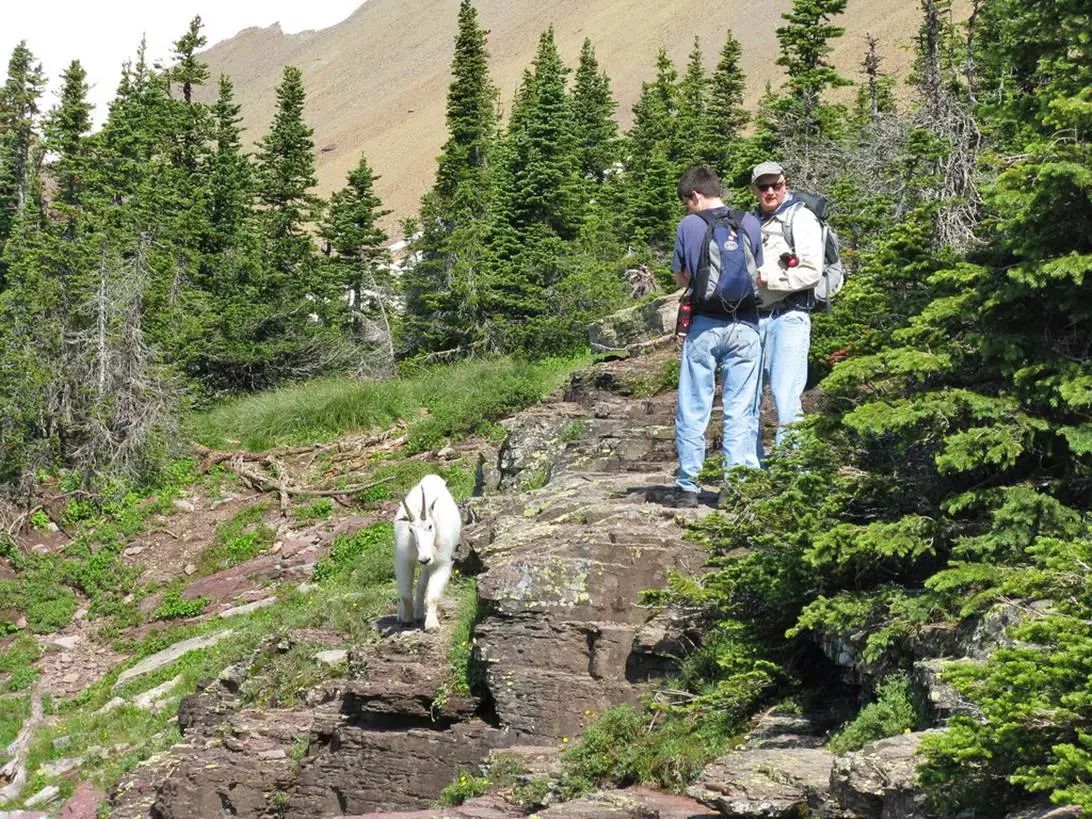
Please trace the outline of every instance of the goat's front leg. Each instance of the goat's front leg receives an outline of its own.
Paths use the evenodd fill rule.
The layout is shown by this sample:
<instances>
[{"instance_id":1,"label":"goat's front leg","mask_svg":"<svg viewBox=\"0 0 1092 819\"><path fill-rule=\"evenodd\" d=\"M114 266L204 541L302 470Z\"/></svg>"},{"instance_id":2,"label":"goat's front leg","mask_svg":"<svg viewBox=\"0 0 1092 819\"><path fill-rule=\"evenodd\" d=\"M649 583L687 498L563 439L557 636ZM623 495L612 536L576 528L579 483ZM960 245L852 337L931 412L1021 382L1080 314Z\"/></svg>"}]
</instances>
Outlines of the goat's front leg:
<instances>
[{"instance_id":1,"label":"goat's front leg","mask_svg":"<svg viewBox=\"0 0 1092 819\"><path fill-rule=\"evenodd\" d=\"M433 567L434 566L422 566L419 571L413 608L414 620L419 621L425 618L425 607L424 603L425 599L427 586Z\"/></svg>"},{"instance_id":2,"label":"goat's front leg","mask_svg":"<svg viewBox=\"0 0 1092 819\"><path fill-rule=\"evenodd\" d=\"M451 564L445 562L433 567L428 578L425 598L426 614L424 627L426 631L433 631L439 629L438 606L450 577L452 569Z\"/></svg>"},{"instance_id":3,"label":"goat's front leg","mask_svg":"<svg viewBox=\"0 0 1092 819\"><path fill-rule=\"evenodd\" d=\"M398 617L400 622L404 624L414 623L413 591L414 573L416 562L414 556L398 554L395 561L395 571L399 600Z\"/></svg>"}]
</instances>

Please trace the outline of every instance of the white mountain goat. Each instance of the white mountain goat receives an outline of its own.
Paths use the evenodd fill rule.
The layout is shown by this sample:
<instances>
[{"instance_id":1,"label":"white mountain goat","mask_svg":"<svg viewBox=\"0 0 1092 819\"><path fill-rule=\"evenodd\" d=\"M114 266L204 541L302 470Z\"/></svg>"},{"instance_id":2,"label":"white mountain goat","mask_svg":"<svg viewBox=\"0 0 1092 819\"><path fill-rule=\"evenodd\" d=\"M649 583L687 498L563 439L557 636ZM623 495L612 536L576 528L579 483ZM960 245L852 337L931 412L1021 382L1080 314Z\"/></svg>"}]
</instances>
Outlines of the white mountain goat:
<instances>
[{"instance_id":1,"label":"white mountain goat","mask_svg":"<svg viewBox=\"0 0 1092 819\"><path fill-rule=\"evenodd\" d=\"M399 597L399 619L403 624L423 619L426 632L439 628L437 608L452 571L452 555L461 537L461 514L443 479L439 475L431 474L424 477L404 498L394 520L395 548L395 573ZM413 593L414 573L419 563L420 570L415 597Z\"/></svg>"}]
</instances>

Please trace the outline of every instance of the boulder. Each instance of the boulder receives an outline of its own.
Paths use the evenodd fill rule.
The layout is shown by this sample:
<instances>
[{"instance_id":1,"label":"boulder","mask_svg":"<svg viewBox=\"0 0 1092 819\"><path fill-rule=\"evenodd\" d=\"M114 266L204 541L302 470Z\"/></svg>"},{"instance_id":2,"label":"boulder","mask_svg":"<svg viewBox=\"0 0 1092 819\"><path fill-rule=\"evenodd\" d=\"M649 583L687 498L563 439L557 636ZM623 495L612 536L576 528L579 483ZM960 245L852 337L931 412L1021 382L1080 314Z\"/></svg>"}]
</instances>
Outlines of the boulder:
<instances>
[{"instance_id":1,"label":"boulder","mask_svg":"<svg viewBox=\"0 0 1092 819\"><path fill-rule=\"evenodd\" d=\"M654 340L674 331L680 293L676 292L658 298L648 303L623 310L601 319L589 328L589 341L593 352L607 352L624 350L632 345Z\"/></svg>"},{"instance_id":2,"label":"boulder","mask_svg":"<svg viewBox=\"0 0 1092 819\"><path fill-rule=\"evenodd\" d=\"M1040 802L1033 805L1016 810L1006 814L1005 819L1069 819L1073 817L1079 817L1083 815L1082 809L1076 805L1058 806L1044 802Z\"/></svg>"},{"instance_id":3,"label":"boulder","mask_svg":"<svg viewBox=\"0 0 1092 819\"><path fill-rule=\"evenodd\" d=\"M694 785L687 789L686 794L713 808L722 815L739 819L776 819L801 816L819 808L827 799L831 775L832 753L822 748L747 748L730 753L707 766Z\"/></svg>"},{"instance_id":4,"label":"boulder","mask_svg":"<svg viewBox=\"0 0 1092 819\"><path fill-rule=\"evenodd\" d=\"M924 736L938 731L908 733L876 741L858 751L846 753L835 758L830 777L830 796L841 807L847 815L880 819L908 819L926 816L924 794L917 784L918 749Z\"/></svg>"}]
</instances>

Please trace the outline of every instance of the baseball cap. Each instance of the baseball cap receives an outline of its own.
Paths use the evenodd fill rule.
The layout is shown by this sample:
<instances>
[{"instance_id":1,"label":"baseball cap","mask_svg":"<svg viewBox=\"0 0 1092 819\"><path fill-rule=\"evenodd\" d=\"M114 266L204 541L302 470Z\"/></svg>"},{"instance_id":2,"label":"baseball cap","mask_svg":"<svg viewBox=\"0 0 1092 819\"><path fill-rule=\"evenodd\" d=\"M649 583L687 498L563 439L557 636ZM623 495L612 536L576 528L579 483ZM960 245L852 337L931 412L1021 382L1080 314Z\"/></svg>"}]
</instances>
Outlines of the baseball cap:
<instances>
[{"instance_id":1,"label":"baseball cap","mask_svg":"<svg viewBox=\"0 0 1092 819\"><path fill-rule=\"evenodd\" d=\"M766 161L755 166L752 173L751 183L755 184L760 177L772 175L775 176L784 176L784 169L779 163L771 161Z\"/></svg>"}]
</instances>

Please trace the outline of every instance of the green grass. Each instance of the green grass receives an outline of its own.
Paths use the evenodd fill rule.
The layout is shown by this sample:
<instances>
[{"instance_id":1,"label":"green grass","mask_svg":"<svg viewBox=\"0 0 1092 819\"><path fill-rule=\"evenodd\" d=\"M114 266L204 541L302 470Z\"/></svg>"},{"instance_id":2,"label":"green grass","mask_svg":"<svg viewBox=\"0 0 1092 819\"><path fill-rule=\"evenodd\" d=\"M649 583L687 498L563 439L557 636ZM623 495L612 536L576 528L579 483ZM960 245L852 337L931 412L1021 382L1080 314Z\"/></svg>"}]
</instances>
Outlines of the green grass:
<instances>
[{"instance_id":1,"label":"green grass","mask_svg":"<svg viewBox=\"0 0 1092 819\"><path fill-rule=\"evenodd\" d=\"M0 748L4 748L16 738L24 721L30 716L30 696L19 696L18 697L0 698Z\"/></svg>"},{"instance_id":2,"label":"green grass","mask_svg":"<svg viewBox=\"0 0 1092 819\"><path fill-rule=\"evenodd\" d=\"M482 669L474 662L472 640L473 629L481 617L481 613L475 579L455 576L448 588L448 594L458 599L458 611L451 633L451 643L448 660L448 673L434 696L432 706L435 711L441 710L451 696L464 696L469 694L482 683Z\"/></svg>"},{"instance_id":3,"label":"green grass","mask_svg":"<svg viewBox=\"0 0 1092 819\"><path fill-rule=\"evenodd\" d=\"M296 445L330 440L350 432L387 429L401 419L409 425L409 450L424 451L470 434L487 432L494 422L536 402L560 385L572 371L589 362L586 356L526 362L510 358L465 361L450 365L423 368L413 374L383 381L356 381L344 379L323 379L233 400L189 419L192 435L210 447L227 448L241 446L257 451L283 445Z\"/></svg>"},{"instance_id":4,"label":"green grass","mask_svg":"<svg viewBox=\"0 0 1092 819\"><path fill-rule=\"evenodd\" d=\"M710 716L691 718L669 716L656 724L647 713L624 704L606 710L585 731L578 742L562 754L562 774L558 786L565 798L574 798L600 787L622 787L635 783L647 783L663 789L678 793L694 780L706 765L724 751L733 737L730 724L725 720Z\"/></svg>"},{"instance_id":5,"label":"green grass","mask_svg":"<svg viewBox=\"0 0 1092 819\"><path fill-rule=\"evenodd\" d=\"M300 629L316 629L339 634L347 647L376 639L370 623L382 613L392 610L395 598L392 562L390 558L391 526L385 522L338 540L315 589L302 593L291 583L280 589L277 604L231 620L167 626L149 633L139 645L132 646L130 665L181 640L230 628L233 634L210 648L190 652L163 668L113 687L124 666L120 666L72 699L55 703L56 719L35 734L28 763L31 773L25 793L31 793L49 783L40 773L42 763L63 756L88 756L82 775L108 791L121 776L143 760L180 740L174 718L180 698L195 691L200 680L214 677L227 666L240 662L253 663L241 693L247 705L277 705L295 702L299 693L340 671L313 658L325 646L294 639ZM177 677L182 678L156 714L126 705L102 714L95 713L115 695L131 702L138 694ZM0 671L33 661L40 650L29 635L19 635L0 655ZM119 753L95 756L93 749L129 746ZM54 738L69 737L63 748L53 747Z\"/></svg>"},{"instance_id":6,"label":"green grass","mask_svg":"<svg viewBox=\"0 0 1092 819\"><path fill-rule=\"evenodd\" d=\"M255 557L274 542L275 531L264 522L264 516L269 508L269 503L263 501L243 508L231 518L218 526L212 542L201 554L197 561L198 574L208 575L229 567L241 564Z\"/></svg>"},{"instance_id":7,"label":"green grass","mask_svg":"<svg viewBox=\"0 0 1092 819\"><path fill-rule=\"evenodd\" d=\"M329 518L333 511L333 501L329 498L319 498L311 503L295 506L291 512L294 522L298 525L305 525Z\"/></svg>"},{"instance_id":8,"label":"green grass","mask_svg":"<svg viewBox=\"0 0 1092 819\"><path fill-rule=\"evenodd\" d=\"M37 640L25 632L20 632L8 640L0 649L0 692L8 693L25 690L37 679L38 673L33 665L41 656L42 650Z\"/></svg>"},{"instance_id":9,"label":"green grass","mask_svg":"<svg viewBox=\"0 0 1092 819\"><path fill-rule=\"evenodd\" d=\"M192 599L182 598L180 585L176 585L166 592L153 614L153 619L163 620L184 619L199 616L203 611L209 600L203 597Z\"/></svg>"}]
</instances>

